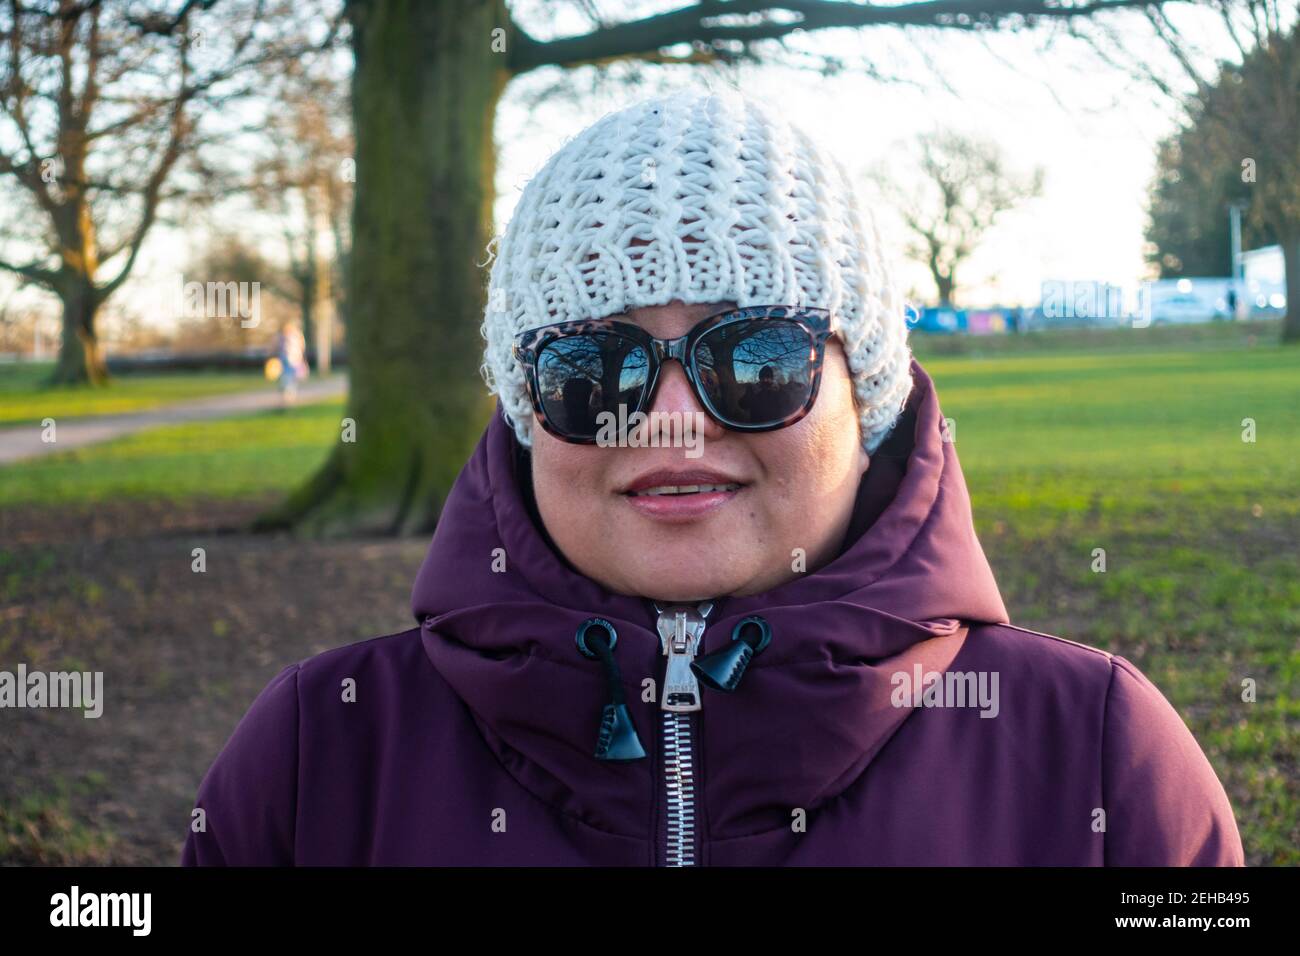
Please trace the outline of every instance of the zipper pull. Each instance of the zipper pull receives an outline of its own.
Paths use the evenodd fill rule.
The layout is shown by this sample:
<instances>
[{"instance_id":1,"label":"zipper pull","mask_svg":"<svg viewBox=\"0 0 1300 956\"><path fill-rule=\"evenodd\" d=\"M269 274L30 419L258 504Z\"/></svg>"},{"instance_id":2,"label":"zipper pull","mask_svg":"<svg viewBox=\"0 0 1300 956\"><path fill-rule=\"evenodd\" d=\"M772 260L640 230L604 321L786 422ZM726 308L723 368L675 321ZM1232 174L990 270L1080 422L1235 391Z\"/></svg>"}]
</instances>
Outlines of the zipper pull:
<instances>
[{"instance_id":1,"label":"zipper pull","mask_svg":"<svg viewBox=\"0 0 1300 956\"><path fill-rule=\"evenodd\" d=\"M686 605L664 606L655 601L654 608L658 614L657 625L663 654L668 657L661 697L661 710L679 713L699 711L701 707L701 696L698 681L690 666L700 648L706 623L705 619L713 608L713 602L707 601L696 606Z\"/></svg>"}]
</instances>

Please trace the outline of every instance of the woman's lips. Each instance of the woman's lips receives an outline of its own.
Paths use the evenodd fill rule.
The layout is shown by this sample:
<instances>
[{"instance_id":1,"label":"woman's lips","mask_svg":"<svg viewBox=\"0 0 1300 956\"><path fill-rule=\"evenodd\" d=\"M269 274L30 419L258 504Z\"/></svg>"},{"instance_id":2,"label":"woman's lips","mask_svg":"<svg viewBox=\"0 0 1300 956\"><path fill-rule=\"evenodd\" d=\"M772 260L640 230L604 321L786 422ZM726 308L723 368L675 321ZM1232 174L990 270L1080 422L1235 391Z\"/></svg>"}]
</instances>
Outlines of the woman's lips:
<instances>
[{"instance_id":1,"label":"woman's lips","mask_svg":"<svg viewBox=\"0 0 1300 956\"><path fill-rule=\"evenodd\" d=\"M719 489L717 485L707 485L704 487L715 489L673 494L661 494L647 493L657 489L648 489L644 492L623 494L623 497L633 509L643 516L666 523L683 523L697 520L716 511L738 496L745 489L744 485L730 485L725 489Z\"/></svg>"}]
</instances>

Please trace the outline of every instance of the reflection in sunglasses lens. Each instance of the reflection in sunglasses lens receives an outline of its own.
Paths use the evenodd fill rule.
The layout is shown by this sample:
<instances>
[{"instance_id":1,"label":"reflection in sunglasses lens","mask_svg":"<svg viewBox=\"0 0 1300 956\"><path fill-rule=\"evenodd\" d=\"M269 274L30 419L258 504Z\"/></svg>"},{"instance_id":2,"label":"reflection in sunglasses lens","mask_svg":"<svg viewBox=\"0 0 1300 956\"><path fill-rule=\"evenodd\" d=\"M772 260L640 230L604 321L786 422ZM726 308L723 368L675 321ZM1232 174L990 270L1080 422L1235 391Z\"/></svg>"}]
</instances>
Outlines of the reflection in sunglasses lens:
<instances>
[{"instance_id":1,"label":"reflection in sunglasses lens","mask_svg":"<svg viewBox=\"0 0 1300 956\"><path fill-rule=\"evenodd\" d=\"M736 424L771 424L792 416L805 406L810 391L813 368L810 358L813 343L808 331L796 323L784 320L758 319L725 324L705 334L696 345L695 357L701 383L720 414Z\"/></svg>"},{"instance_id":2,"label":"reflection in sunglasses lens","mask_svg":"<svg viewBox=\"0 0 1300 956\"><path fill-rule=\"evenodd\" d=\"M621 335L609 333L588 333L564 337L548 344L538 356L537 367L538 385L544 412L549 423L559 431L573 436L594 437L599 429L598 417L603 411L616 413L620 404L625 405L629 413L638 406L648 378L649 357L639 344Z\"/></svg>"}]
</instances>

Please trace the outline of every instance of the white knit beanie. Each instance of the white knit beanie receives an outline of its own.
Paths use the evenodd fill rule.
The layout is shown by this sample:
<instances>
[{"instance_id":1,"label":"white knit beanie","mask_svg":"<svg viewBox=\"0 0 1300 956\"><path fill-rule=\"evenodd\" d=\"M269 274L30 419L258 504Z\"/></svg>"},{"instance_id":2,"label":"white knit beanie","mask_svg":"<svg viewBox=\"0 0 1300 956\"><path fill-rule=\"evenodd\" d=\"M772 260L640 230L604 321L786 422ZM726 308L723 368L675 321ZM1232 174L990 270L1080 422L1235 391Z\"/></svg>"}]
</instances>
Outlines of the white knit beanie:
<instances>
[{"instance_id":1,"label":"white knit beanie","mask_svg":"<svg viewBox=\"0 0 1300 956\"><path fill-rule=\"evenodd\" d=\"M842 166L780 117L737 92L692 90L647 100L604 117L562 146L527 184L505 232L497 241L482 332L486 345L482 372L523 447L531 447L533 417L524 372L510 350L518 332L561 321L601 318L671 302L822 307L830 310L848 359L864 448L873 453L894 425L912 387L904 303L886 263L873 219L860 206Z\"/></svg>"}]
</instances>

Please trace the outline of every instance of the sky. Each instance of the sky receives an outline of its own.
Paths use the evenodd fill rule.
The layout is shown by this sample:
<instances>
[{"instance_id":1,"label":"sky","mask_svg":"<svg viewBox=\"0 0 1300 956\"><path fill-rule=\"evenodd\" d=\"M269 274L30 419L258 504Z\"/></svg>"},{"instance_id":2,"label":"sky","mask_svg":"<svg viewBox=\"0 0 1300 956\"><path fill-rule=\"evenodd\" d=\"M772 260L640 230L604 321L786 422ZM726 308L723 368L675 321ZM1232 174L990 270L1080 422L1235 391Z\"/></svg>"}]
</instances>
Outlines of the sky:
<instances>
[{"instance_id":1,"label":"sky","mask_svg":"<svg viewBox=\"0 0 1300 956\"><path fill-rule=\"evenodd\" d=\"M991 34L879 29L821 31L791 39L790 48L862 60L899 79L881 82L853 69L833 78L786 66L747 66L721 73L683 68L650 71L663 87L732 84L785 112L795 125L842 161L885 234L886 254L896 262L903 290L923 301L934 294L925 269L903 258L903 224L874 193L867 174L879 161L923 131L945 128L979 134L998 142L1016 169L1044 168L1043 195L1005 215L959 276L962 305L1036 305L1044 281L1101 280L1132 291L1149 273L1142 254L1146 198L1153 171L1156 142L1174 129L1179 118L1174 105L1125 72L1109 66L1082 43L1041 30ZM569 96L545 95L566 74L547 68L512 81L498 110L497 229L503 229L525 183L557 147L602 115L663 88L608 82L587 93L592 70L573 71ZM158 227L147 242L124 299L142 301L184 269L188 256L202 252L203 230ZM558 18L556 32L580 32L585 22ZM1145 57L1136 26L1125 42Z\"/></svg>"},{"instance_id":2,"label":"sky","mask_svg":"<svg viewBox=\"0 0 1300 956\"><path fill-rule=\"evenodd\" d=\"M863 57L904 77L902 82L882 82L858 73L827 78L806 70L775 66L747 67L732 75L676 72L665 84L673 88L691 82L735 86L786 113L795 125L845 163L865 204L877 218L906 289L925 300L935 291L924 267L905 261L903 224L870 182L871 168L922 131L954 129L991 138L1001 146L1013 170L1045 170L1042 196L1003 217L959 277L964 305L1037 304L1045 280L1102 280L1133 290L1148 274L1143 255L1146 202L1157 142L1176 127L1177 109L1126 73L1105 65L1080 42L1025 33L982 36L876 30L811 33L799 44L806 49ZM615 89L577 103L560 100L535 106L525 95L534 78L525 76L510 89L498 115L499 164L498 229L506 222L524 183L555 148L603 114L649 94L644 88Z\"/></svg>"}]
</instances>

